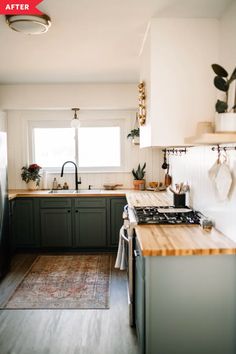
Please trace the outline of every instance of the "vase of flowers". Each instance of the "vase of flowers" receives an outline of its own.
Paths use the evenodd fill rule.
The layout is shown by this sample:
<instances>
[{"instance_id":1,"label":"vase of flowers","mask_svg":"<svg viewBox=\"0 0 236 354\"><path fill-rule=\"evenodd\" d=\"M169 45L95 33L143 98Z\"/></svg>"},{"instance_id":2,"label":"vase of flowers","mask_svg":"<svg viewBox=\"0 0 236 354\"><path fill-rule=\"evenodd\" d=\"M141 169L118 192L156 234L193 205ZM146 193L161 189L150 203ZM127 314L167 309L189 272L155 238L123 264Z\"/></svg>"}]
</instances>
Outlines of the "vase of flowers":
<instances>
[{"instance_id":1,"label":"vase of flowers","mask_svg":"<svg viewBox=\"0 0 236 354\"><path fill-rule=\"evenodd\" d=\"M34 190L39 188L40 181L41 177L40 172L39 174L41 167L37 164L32 164L27 167L25 166L22 167L22 172L21 174L22 180L26 182L29 190Z\"/></svg>"}]
</instances>

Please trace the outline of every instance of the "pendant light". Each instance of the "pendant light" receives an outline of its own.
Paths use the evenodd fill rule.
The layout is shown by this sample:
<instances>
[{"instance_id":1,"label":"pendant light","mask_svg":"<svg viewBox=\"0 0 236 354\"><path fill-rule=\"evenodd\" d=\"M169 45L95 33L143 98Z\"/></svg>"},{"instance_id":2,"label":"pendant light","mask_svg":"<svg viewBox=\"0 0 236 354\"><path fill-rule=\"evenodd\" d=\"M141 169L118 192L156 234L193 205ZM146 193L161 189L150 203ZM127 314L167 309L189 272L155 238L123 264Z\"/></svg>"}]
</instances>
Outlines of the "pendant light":
<instances>
[{"instance_id":1,"label":"pendant light","mask_svg":"<svg viewBox=\"0 0 236 354\"><path fill-rule=\"evenodd\" d=\"M72 108L72 111L74 111L74 116L72 120L71 121L71 127L74 128L79 128L80 124L80 123L79 119L77 115L77 111L81 110L79 109L81 108Z\"/></svg>"}]
</instances>

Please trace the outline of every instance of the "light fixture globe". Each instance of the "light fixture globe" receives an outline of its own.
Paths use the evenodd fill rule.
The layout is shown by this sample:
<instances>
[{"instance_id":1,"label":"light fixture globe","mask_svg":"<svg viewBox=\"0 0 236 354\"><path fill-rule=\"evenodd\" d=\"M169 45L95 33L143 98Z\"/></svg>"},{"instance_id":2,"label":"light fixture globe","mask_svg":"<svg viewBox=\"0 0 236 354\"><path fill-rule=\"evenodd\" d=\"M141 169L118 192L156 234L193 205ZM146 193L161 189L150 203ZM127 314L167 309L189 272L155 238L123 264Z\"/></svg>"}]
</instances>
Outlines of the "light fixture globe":
<instances>
[{"instance_id":1,"label":"light fixture globe","mask_svg":"<svg viewBox=\"0 0 236 354\"><path fill-rule=\"evenodd\" d=\"M80 126L80 122L77 115L77 111L81 110L78 108L72 108L72 111L74 111L74 116L70 123L72 128L79 128Z\"/></svg>"},{"instance_id":2,"label":"light fixture globe","mask_svg":"<svg viewBox=\"0 0 236 354\"><path fill-rule=\"evenodd\" d=\"M12 30L26 34L32 35L37 34L41 34L46 33L51 25L51 21L50 17L45 14L41 15L6 15L6 21L9 26Z\"/></svg>"}]
</instances>

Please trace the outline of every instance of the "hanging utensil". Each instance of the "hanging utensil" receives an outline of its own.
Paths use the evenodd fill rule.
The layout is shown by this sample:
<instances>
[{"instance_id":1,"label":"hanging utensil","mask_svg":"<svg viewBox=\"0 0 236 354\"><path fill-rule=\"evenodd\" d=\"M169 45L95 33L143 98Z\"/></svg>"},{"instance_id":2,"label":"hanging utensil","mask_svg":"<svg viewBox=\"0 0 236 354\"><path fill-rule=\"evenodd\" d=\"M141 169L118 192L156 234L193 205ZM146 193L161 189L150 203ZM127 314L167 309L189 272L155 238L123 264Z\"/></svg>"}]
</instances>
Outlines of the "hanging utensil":
<instances>
[{"instance_id":1,"label":"hanging utensil","mask_svg":"<svg viewBox=\"0 0 236 354\"><path fill-rule=\"evenodd\" d=\"M166 187L170 186L172 182L172 178L169 174L169 169L170 165L168 163L167 165L167 171L165 175L165 185Z\"/></svg>"},{"instance_id":2,"label":"hanging utensil","mask_svg":"<svg viewBox=\"0 0 236 354\"><path fill-rule=\"evenodd\" d=\"M171 185L172 181L172 178L169 172L170 167L169 158L169 153L168 156L168 161L166 157L167 170L165 176L165 186L167 186L167 187Z\"/></svg>"},{"instance_id":3,"label":"hanging utensil","mask_svg":"<svg viewBox=\"0 0 236 354\"><path fill-rule=\"evenodd\" d=\"M168 166L167 162L166 153L166 148L164 151L164 159L163 163L161 167L162 167L162 169L166 170Z\"/></svg>"}]
</instances>

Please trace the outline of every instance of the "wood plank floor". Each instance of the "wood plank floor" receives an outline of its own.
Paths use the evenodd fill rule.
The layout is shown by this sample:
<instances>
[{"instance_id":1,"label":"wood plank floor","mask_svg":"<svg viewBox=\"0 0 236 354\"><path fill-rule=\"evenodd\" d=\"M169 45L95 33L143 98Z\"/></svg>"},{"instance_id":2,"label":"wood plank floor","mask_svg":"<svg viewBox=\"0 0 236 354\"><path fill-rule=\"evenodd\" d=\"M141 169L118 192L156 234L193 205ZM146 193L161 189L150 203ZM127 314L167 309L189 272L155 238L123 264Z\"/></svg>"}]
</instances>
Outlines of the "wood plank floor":
<instances>
[{"instance_id":1,"label":"wood plank floor","mask_svg":"<svg viewBox=\"0 0 236 354\"><path fill-rule=\"evenodd\" d=\"M127 289L127 282L125 272L118 271L113 268L112 273L110 310L0 310L0 354L138 354L136 335L134 330L129 327L128 318ZM0 284L0 304L4 303L10 294L22 278L29 267L37 255L17 255L13 258L11 271L7 276Z\"/></svg>"}]
</instances>

